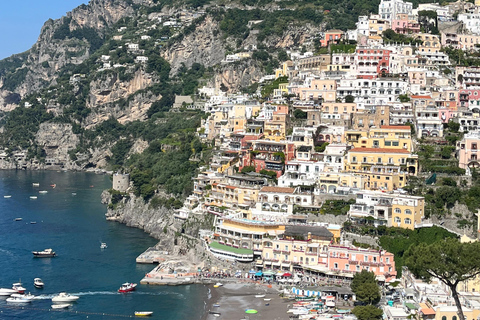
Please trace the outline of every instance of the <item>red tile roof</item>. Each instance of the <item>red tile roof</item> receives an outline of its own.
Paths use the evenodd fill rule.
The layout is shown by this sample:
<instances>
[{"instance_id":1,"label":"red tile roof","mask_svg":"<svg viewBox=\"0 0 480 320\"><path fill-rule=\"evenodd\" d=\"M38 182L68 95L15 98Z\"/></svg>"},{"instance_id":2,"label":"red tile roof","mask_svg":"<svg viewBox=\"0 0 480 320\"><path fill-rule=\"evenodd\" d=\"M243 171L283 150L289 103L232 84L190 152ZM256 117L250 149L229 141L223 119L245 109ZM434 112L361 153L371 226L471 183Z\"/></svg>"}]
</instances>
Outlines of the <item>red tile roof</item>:
<instances>
[{"instance_id":1,"label":"red tile roof","mask_svg":"<svg viewBox=\"0 0 480 320\"><path fill-rule=\"evenodd\" d=\"M348 151L351 152L357 152L376 153L403 153L408 154L411 152L405 149L398 149L378 148L354 148L350 150Z\"/></svg>"},{"instance_id":2,"label":"red tile roof","mask_svg":"<svg viewBox=\"0 0 480 320\"><path fill-rule=\"evenodd\" d=\"M381 129L396 129L409 130L411 129L410 126L393 125L383 125L382 124Z\"/></svg>"},{"instance_id":3,"label":"red tile roof","mask_svg":"<svg viewBox=\"0 0 480 320\"><path fill-rule=\"evenodd\" d=\"M295 189L294 188L284 187L277 187L265 186L259 191L263 192L267 192L282 193L293 193Z\"/></svg>"},{"instance_id":4,"label":"red tile roof","mask_svg":"<svg viewBox=\"0 0 480 320\"><path fill-rule=\"evenodd\" d=\"M413 96L412 94L411 98L416 99L431 99L431 96L414 95Z\"/></svg>"}]
</instances>

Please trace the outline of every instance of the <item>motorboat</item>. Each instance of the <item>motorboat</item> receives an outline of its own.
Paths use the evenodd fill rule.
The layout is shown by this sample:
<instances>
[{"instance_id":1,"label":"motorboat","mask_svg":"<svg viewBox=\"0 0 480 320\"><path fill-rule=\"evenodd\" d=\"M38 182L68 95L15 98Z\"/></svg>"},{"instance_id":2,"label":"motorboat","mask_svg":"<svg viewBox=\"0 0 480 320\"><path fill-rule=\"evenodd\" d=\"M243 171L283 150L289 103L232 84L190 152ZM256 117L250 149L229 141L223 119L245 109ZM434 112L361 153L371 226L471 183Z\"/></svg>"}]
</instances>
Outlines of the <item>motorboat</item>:
<instances>
[{"instance_id":1,"label":"motorboat","mask_svg":"<svg viewBox=\"0 0 480 320\"><path fill-rule=\"evenodd\" d=\"M223 284L218 282L214 285L214 288L217 288L223 286Z\"/></svg>"},{"instance_id":2,"label":"motorboat","mask_svg":"<svg viewBox=\"0 0 480 320\"><path fill-rule=\"evenodd\" d=\"M34 251L32 252L35 258L36 257L42 258L55 257L56 255L56 253L52 250L54 249L49 248L42 251Z\"/></svg>"},{"instance_id":3,"label":"motorboat","mask_svg":"<svg viewBox=\"0 0 480 320\"><path fill-rule=\"evenodd\" d=\"M37 196L30 196L30 199L34 200L38 198Z\"/></svg>"},{"instance_id":4,"label":"motorboat","mask_svg":"<svg viewBox=\"0 0 480 320\"><path fill-rule=\"evenodd\" d=\"M21 221L24 219L22 218L15 218L14 221Z\"/></svg>"},{"instance_id":5,"label":"motorboat","mask_svg":"<svg viewBox=\"0 0 480 320\"><path fill-rule=\"evenodd\" d=\"M102 242L100 246L101 249L105 249L108 248L107 244L103 242Z\"/></svg>"},{"instance_id":6,"label":"motorboat","mask_svg":"<svg viewBox=\"0 0 480 320\"><path fill-rule=\"evenodd\" d=\"M26 289L22 286L22 283L18 282L20 283L14 283L12 286L12 290L13 290L17 293L23 294L24 293Z\"/></svg>"},{"instance_id":7,"label":"motorboat","mask_svg":"<svg viewBox=\"0 0 480 320\"><path fill-rule=\"evenodd\" d=\"M34 281L34 286L39 289L42 289L44 287L44 283L41 278L35 278Z\"/></svg>"},{"instance_id":8,"label":"motorboat","mask_svg":"<svg viewBox=\"0 0 480 320\"><path fill-rule=\"evenodd\" d=\"M29 299L26 299L22 297L10 297L6 299L7 302L12 303L29 303L33 300Z\"/></svg>"},{"instance_id":9,"label":"motorboat","mask_svg":"<svg viewBox=\"0 0 480 320\"><path fill-rule=\"evenodd\" d=\"M79 299L81 297L77 296L68 294L66 292L62 292L52 298L52 302L73 302Z\"/></svg>"},{"instance_id":10,"label":"motorboat","mask_svg":"<svg viewBox=\"0 0 480 320\"><path fill-rule=\"evenodd\" d=\"M32 183L32 186L34 187L38 187L41 185L38 183Z\"/></svg>"},{"instance_id":11,"label":"motorboat","mask_svg":"<svg viewBox=\"0 0 480 320\"><path fill-rule=\"evenodd\" d=\"M55 304L50 306L52 307L50 308L55 309L65 309L69 307L70 306L72 305L68 304Z\"/></svg>"},{"instance_id":12,"label":"motorboat","mask_svg":"<svg viewBox=\"0 0 480 320\"><path fill-rule=\"evenodd\" d=\"M49 192L45 190L41 190L40 189L39 194L46 194Z\"/></svg>"},{"instance_id":13,"label":"motorboat","mask_svg":"<svg viewBox=\"0 0 480 320\"><path fill-rule=\"evenodd\" d=\"M24 299L33 300L35 299L35 296L29 293L27 294L26 294L15 293L11 295L11 297L16 298L20 298Z\"/></svg>"},{"instance_id":14,"label":"motorboat","mask_svg":"<svg viewBox=\"0 0 480 320\"><path fill-rule=\"evenodd\" d=\"M11 195L4 195L4 198L9 199L7 198L11 198Z\"/></svg>"},{"instance_id":15,"label":"motorboat","mask_svg":"<svg viewBox=\"0 0 480 320\"><path fill-rule=\"evenodd\" d=\"M0 288L0 296L9 296L15 293L18 293L15 290L6 288Z\"/></svg>"},{"instance_id":16,"label":"motorboat","mask_svg":"<svg viewBox=\"0 0 480 320\"><path fill-rule=\"evenodd\" d=\"M264 293L263 295L255 295L255 298L264 298L265 297Z\"/></svg>"},{"instance_id":17,"label":"motorboat","mask_svg":"<svg viewBox=\"0 0 480 320\"><path fill-rule=\"evenodd\" d=\"M121 286L118 290L118 292L123 293L134 291L137 285L136 283L125 283L121 285Z\"/></svg>"},{"instance_id":18,"label":"motorboat","mask_svg":"<svg viewBox=\"0 0 480 320\"><path fill-rule=\"evenodd\" d=\"M31 221L30 224L36 224L38 222L34 221Z\"/></svg>"},{"instance_id":19,"label":"motorboat","mask_svg":"<svg viewBox=\"0 0 480 320\"><path fill-rule=\"evenodd\" d=\"M135 316L141 317L150 316L154 313L151 311L135 311Z\"/></svg>"}]
</instances>

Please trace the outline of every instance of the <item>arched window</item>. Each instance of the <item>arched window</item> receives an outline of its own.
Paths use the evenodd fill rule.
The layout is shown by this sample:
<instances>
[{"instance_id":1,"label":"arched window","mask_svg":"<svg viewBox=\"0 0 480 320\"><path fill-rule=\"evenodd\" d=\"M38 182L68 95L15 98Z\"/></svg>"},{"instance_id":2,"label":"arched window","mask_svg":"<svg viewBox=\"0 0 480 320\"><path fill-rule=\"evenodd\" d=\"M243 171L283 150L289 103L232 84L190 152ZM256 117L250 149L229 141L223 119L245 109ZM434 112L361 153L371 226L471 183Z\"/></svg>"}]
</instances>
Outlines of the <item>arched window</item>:
<instances>
[{"instance_id":1,"label":"arched window","mask_svg":"<svg viewBox=\"0 0 480 320\"><path fill-rule=\"evenodd\" d=\"M404 223L409 225L410 223L411 225L411 219L409 218L405 218L404 221Z\"/></svg>"},{"instance_id":2,"label":"arched window","mask_svg":"<svg viewBox=\"0 0 480 320\"><path fill-rule=\"evenodd\" d=\"M410 214L408 215L412 214L412 213L410 209L406 209L405 212L405 214Z\"/></svg>"},{"instance_id":3,"label":"arched window","mask_svg":"<svg viewBox=\"0 0 480 320\"><path fill-rule=\"evenodd\" d=\"M446 316L442 316L442 320L447 320L447 317Z\"/></svg>"},{"instance_id":4,"label":"arched window","mask_svg":"<svg viewBox=\"0 0 480 320\"><path fill-rule=\"evenodd\" d=\"M401 219L399 217L395 217L394 219L395 223L400 223L401 221Z\"/></svg>"},{"instance_id":5,"label":"arched window","mask_svg":"<svg viewBox=\"0 0 480 320\"><path fill-rule=\"evenodd\" d=\"M453 315L452 320L457 320L457 318L458 317L454 316Z\"/></svg>"},{"instance_id":6,"label":"arched window","mask_svg":"<svg viewBox=\"0 0 480 320\"><path fill-rule=\"evenodd\" d=\"M401 209L399 208L395 208L395 213L400 214L401 213Z\"/></svg>"}]
</instances>

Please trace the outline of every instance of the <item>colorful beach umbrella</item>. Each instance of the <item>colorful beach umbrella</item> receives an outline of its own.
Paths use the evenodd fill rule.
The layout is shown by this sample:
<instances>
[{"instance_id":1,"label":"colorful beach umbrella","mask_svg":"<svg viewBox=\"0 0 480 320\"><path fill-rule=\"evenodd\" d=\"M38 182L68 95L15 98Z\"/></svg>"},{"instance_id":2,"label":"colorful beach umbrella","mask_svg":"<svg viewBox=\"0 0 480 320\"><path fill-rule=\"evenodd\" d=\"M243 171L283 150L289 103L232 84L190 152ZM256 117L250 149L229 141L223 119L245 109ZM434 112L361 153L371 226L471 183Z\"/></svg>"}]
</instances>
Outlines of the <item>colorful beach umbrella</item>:
<instances>
[{"instance_id":1,"label":"colorful beach umbrella","mask_svg":"<svg viewBox=\"0 0 480 320\"><path fill-rule=\"evenodd\" d=\"M283 276L286 277L290 277L293 275L289 273L284 273Z\"/></svg>"}]
</instances>

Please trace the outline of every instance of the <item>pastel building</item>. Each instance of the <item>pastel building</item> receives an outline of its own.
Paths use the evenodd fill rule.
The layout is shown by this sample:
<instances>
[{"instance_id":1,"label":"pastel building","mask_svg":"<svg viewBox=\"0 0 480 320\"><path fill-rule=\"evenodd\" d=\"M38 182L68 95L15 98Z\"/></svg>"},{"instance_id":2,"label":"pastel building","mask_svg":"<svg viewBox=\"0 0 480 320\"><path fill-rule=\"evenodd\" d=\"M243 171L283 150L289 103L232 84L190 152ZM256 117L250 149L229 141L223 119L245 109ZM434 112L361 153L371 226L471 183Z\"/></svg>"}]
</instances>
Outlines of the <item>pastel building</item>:
<instances>
[{"instance_id":1,"label":"pastel building","mask_svg":"<svg viewBox=\"0 0 480 320\"><path fill-rule=\"evenodd\" d=\"M480 132L474 131L475 132L470 132L464 135L463 139L457 143L457 150L459 162L459 167L463 169L472 168L478 168L480 165L480 156L479 152L480 148Z\"/></svg>"},{"instance_id":2,"label":"pastel building","mask_svg":"<svg viewBox=\"0 0 480 320\"><path fill-rule=\"evenodd\" d=\"M375 250L358 248L353 246L331 245L328 249L327 268L331 271L342 273L348 273L353 274L365 270L373 272L376 276L377 280L382 281L390 281L395 279L397 274L395 267L394 255L393 254L383 250Z\"/></svg>"}]
</instances>

